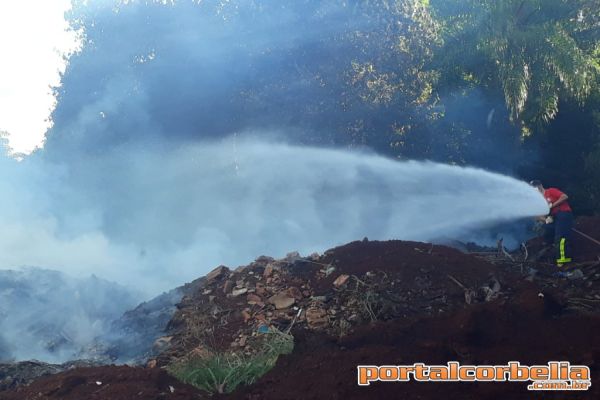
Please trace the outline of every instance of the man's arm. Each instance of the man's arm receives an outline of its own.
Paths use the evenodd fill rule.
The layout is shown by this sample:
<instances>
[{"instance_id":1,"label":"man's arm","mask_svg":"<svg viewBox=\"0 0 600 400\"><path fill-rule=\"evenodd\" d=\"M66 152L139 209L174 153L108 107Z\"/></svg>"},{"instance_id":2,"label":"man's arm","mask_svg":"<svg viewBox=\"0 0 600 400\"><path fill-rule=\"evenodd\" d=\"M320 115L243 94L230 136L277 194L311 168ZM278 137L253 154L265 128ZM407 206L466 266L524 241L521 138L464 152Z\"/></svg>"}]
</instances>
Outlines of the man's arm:
<instances>
[{"instance_id":1,"label":"man's arm","mask_svg":"<svg viewBox=\"0 0 600 400\"><path fill-rule=\"evenodd\" d=\"M550 205L550 209L551 209L558 206L563 203L568 199L568 196L564 193L562 193L559 198L558 200L551 204Z\"/></svg>"}]
</instances>

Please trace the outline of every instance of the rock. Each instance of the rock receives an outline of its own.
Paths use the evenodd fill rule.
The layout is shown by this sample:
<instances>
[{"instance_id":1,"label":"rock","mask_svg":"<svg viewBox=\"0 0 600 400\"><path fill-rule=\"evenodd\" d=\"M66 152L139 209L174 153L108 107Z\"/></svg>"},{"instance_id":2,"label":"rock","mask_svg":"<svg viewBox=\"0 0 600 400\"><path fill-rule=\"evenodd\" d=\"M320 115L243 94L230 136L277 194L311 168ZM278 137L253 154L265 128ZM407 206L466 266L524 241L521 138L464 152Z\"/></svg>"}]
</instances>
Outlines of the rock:
<instances>
[{"instance_id":1,"label":"rock","mask_svg":"<svg viewBox=\"0 0 600 400\"><path fill-rule=\"evenodd\" d=\"M287 308L277 311L276 312L272 320L273 321L281 323L287 323L287 322L292 320L295 313L292 309Z\"/></svg>"},{"instance_id":2,"label":"rock","mask_svg":"<svg viewBox=\"0 0 600 400\"><path fill-rule=\"evenodd\" d=\"M233 271L236 273L240 273L246 270L247 267L245 266L239 266Z\"/></svg>"},{"instance_id":3,"label":"rock","mask_svg":"<svg viewBox=\"0 0 600 400\"><path fill-rule=\"evenodd\" d=\"M212 357L213 356L212 352L203 346L200 345L193 349L190 353L191 358L202 359L208 359Z\"/></svg>"},{"instance_id":4,"label":"rock","mask_svg":"<svg viewBox=\"0 0 600 400\"><path fill-rule=\"evenodd\" d=\"M329 323L329 318L325 309L314 305L309 307L306 311L305 316L309 328L314 329L321 329L327 327Z\"/></svg>"},{"instance_id":5,"label":"rock","mask_svg":"<svg viewBox=\"0 0 600 400\"><path fill-rule=\"evenodd\" d=\"M296 287L289 287L287 290L287 294L291 297L292 297L296 300L301 300L303 297L303 295L301 291Z\"/></svg>"},{"instance_id":6,"label":"rock","mask_svg":"<svg viewBox=\"0 0 600 400\"><path fill-rule=\"evenodd\" d=\"M250 313L246 310L243 310L241 314L244 319L244 323L245 321L246 323L252 318Z\"/></svg>"},{"instance_id":7,"label":"rock","mask_svg":"<svg viewBox=\"0 0 600 400\"><path fill-rule=\"evenodd\" d=\"M295 304L295 298L291 296L287 293L283 291L269 298L269 302L274 305L276 309L282 309L287 308Z\"/></svg>"},{"instance_id":8,"label":"rock","mask_svg":"<svg viewBox=\"0 0 600 400\"><path fill-rule=\"evenodd\" d=\"M481 288L480 289L484 301L488 302L496 299L499 295L501 286L497 279L493 278L489 285Z\"/></svg>"},{"instance_id":9,"label":"rock","mask_svg":"<svg viewBox=\"0 0 600 400\"><path fill-rule=\"evenodd\" d=\"M263 285L257 283L255 291L257 295L261 296L265 296L267 293L267 292Z\"/></svg>"},{"instance_id":10,"label":"rock","mask_svg":"<svg viewBox=\"0 0 600 400\"><path fill-rule=\"evenodd\" d=\"M280 267L276 265L273 263L269 263L265 268L263 275L264 278L270 278L273 274L274 272L279 271L280 271Z\"/></svg>"},{"instance_id":11,"label":"rock","mask_svg":"<svg viewBox=\"0 0 600 400\"><path fill-rule=\"evenodd\" d=\"M223 286L223 293L226 294L230 293L234 285L232 281L230 280L226 280Z\"/></svg>"},{"instance_id":12,"label":"rock","mask_svg":"<svg viewBox=\"0 0 600 400\"><path fill-rule=\"evenodd\" d=\"M206 276L206 283L210 283L218 279L223 277L229 273L231 271L225 266L222 265L218 267L209 272Z\"/></svg>"},{"instance_id":13,"label":"rock","mask_svg":"<svg viewBox=\"0 0 600 400\"><path fill-rule=\"evenodd\" d=\"M151 360L149 360L146 365L147 368L155 368L157 365L157 360L153 359Z\"/></svg>"},{"instance_id":14,"label":"rock","mask_svg":"<svg viewBox=\"0 0 600 400\"><path fill-rule=\"evenodd\" d=\"M294 252L287 253L285 258L284 260L289 263L292 263L301 259L300 253L296 251L292 251Z\"/></svg>"},{"instance_id":15,"label":"rock","mask_svg":"<svg viewBox=\"0 0 600 400\"><path fill-rule=\"evenodd\" d=\"M265 265L274 261L275 260L271 257L262 255L263 256L259 256L255 261L255 263Z\"/></svg>"},{"instance_id":16,"label":"rock","mask_svg":"<svg viewBox=\"0 0 600 400\"><path fill-rule=\"evenodd\" d=\"M246 336L242 336L239 340L239 346L241 347L245 347L246 345L247 338Z\"/></svg>"},{"instance_id":17,"label":"rock","mask_svg":"<svg viewBox=\"0 0 600 400\"><path fill-rule=\"evenodd\" d=\"M234 289L231 293L231 294L233 297L237 297L244 294L248 292L248 289L246 288L241 288L237 289Z\"/></svg>"},{"instance_id":18,"label":"rock","mask_svg":"<svg viewBox=\"0 0 600 400\"><path fill-rule=\"evenodd\" d=\"M165 336L159 338L155 341L153 345L153 349L159 352L163 351L164 350L170 346L170 343L173 337L171 336Z\"/></svg>"},{"instance_id":19,"label":"rock","mask_svg":"<svg viewBox=\"0 0 600 400\"><path fill-rule=\"evenodd\" d=\"M251 293L247 295L247 300L248 304L260 304L262 303L262 299L260 296Z\"/></svg>"},{"instance_id":20,"label":"rock","mask_svg":"<svg viewBox=\"0 0 600 400\"><path fill-rule=\"evenodd\" d=\"M218 305L214 304L210 311L210 312L213 317L217 317L220 313L222 310Z\"/></svg>"},{"instance_id":21,"label":"rock","mask_svg":"<svg viewBox=\"0 0 600 400\"><path fill-rule=\"evenodd\" d=\"M346 284L349 278L349 275L343 274L339 276L338 276L334 282L333 281L333 285L337 288L338 288Z\"/></svg>"}]
</instances>

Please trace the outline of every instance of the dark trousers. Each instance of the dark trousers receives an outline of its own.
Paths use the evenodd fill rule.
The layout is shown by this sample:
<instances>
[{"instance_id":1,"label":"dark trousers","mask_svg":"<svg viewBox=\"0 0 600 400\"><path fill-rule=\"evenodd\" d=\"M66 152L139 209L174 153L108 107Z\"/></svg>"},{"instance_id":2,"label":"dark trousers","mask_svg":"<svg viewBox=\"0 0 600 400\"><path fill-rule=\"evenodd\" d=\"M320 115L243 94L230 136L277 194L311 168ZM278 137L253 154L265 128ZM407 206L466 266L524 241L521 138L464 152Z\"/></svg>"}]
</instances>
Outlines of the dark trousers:
<instances>
[{"instance_id":1,"label":"dark trousers","mask_svg":"<svg viewBox=\"0 0 600 400\"><path fill-rule=\"evenodd\" d=\"M567 262L571 261L571 236L574 218L572 212L559 212L553 216L554 222L546 225L545 238L547 244L553 243L556 249L556 262Z\"/></svg>"}]
</instances>

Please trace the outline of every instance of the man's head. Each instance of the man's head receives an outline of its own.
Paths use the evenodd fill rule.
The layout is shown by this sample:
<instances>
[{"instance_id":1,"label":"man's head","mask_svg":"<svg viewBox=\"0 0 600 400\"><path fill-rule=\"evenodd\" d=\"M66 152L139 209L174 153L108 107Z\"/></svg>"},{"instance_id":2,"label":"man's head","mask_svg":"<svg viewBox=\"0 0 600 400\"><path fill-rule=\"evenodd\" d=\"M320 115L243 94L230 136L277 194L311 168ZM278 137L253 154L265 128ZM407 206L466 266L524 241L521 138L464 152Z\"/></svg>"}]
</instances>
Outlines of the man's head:
<instances>
[{"instance_id":1,"label":"man's head","mask_svg":"<svg viewBox=\"0 0 600 400\"><path fill-rule=\"evenodd\" d=\"M540 180L531 180L529 184L534 187L538 189L543 195L544 192L544 188Z\"/></svg>"}]
</instances>

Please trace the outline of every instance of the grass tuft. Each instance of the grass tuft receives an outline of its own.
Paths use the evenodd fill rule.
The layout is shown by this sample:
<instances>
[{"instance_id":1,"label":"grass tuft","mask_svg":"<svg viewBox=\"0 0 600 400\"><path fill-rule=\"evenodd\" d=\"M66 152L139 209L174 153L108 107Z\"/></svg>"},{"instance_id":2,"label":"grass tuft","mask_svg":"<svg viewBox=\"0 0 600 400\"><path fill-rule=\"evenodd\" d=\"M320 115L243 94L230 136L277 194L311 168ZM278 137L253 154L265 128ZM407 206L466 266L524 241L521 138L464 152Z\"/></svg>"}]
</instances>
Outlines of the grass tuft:
<instances>
[{"instance_id":1,"label":"grass tuft","mask_svg":"<svg viewBox=\"0 0 600 400\"><path fill-rule=\"evenodd\" d=\"M265 334L265 339L262 350L258 354L250 356L243 356L232 353L218 353L208 358L192 358L174 364L168 367L168 372L181 381L194 386L209 393L230 393L241 385L250 385L272 368L281 354L288 354L292 352L294 345L292 336L276 330Z\"/></svg>"}]
</instances>

